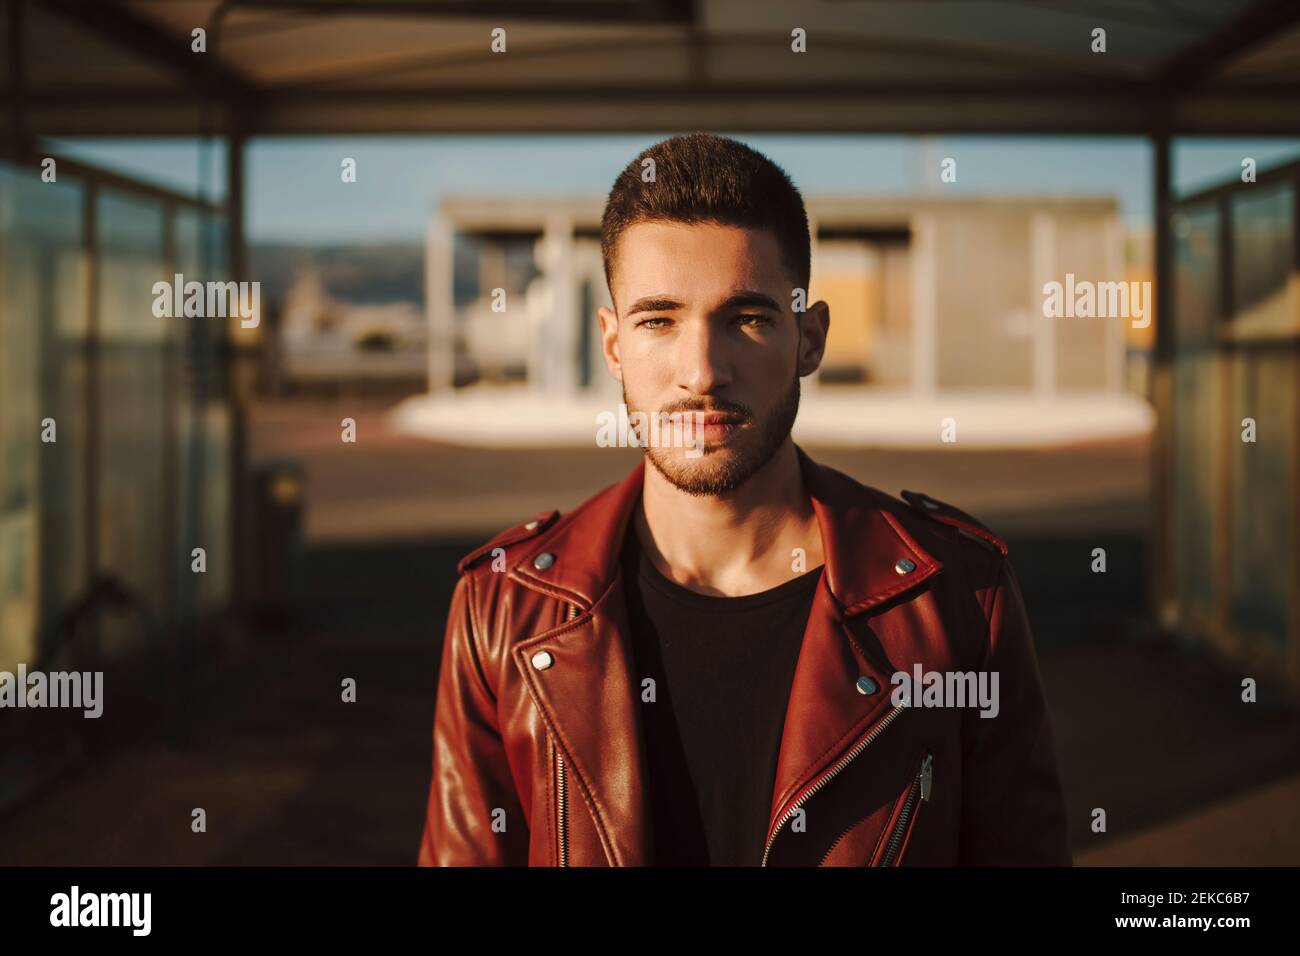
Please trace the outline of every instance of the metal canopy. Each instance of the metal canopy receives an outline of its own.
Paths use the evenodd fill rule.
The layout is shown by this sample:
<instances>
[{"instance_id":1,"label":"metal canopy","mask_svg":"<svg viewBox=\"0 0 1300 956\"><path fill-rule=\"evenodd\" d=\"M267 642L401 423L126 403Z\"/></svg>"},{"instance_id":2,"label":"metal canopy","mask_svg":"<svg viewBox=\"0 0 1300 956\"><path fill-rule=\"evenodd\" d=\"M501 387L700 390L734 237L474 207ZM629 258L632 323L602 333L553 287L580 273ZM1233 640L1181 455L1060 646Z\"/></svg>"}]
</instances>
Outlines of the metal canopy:
<instances>
[{"instance_id":1,"label":"metal canopy","mask_svg":"<svg viewBox=\"0 0 1300 956\"><path fill-rule=\"evenodd\" d=\"M192 134L224 129L233 119L243 134L676 131L680 129L883 132L1300 134L1300 2L1291 0L703 0L141 0L3 0L11 8L0 29L1 46L21 60L1 72L7 115L18 111L27 130L40 134ZM191 52L191 30L207 29L207 53ZM806 30L807 53L792 52L791 30ZM492 29L506 30L506 53L491 52ZM1106 30L1106 53L1091 52L1095 28ZM27 41L15 46L6 35L16 28Z\"/></svg>"}]
</instances>

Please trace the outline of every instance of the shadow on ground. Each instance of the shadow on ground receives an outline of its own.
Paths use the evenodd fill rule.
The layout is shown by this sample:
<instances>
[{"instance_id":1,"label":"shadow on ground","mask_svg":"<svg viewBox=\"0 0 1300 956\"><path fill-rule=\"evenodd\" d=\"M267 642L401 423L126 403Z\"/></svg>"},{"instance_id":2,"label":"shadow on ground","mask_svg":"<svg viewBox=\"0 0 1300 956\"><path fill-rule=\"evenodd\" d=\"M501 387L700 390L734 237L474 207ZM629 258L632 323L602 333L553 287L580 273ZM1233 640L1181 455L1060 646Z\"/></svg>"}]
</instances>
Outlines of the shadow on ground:
<instances>
[{"instance_id":1,"label":"shadow on ground","mask_svg":"<svg viewBox=\"0 0 1300 956\"><path fill-rule=\"evenodd\" d=\"M131 694L89 737L88 759L0 822L0 858L14 864L129 865L251 864L410 865L415 859L427 792L431 725L443 625L457 558L478 541L315 547L307 553L306 593L292 620L213 647L187 664L188 678L164 676L151 694ZM1075 853L1086 853L1300 771L1300 715L1270 699L1266 685L1257 706L1240 704L1239 675L1196 653L1141 638L1143 544L1118 537L1107 542L1110 574L1094 576L1087 560L1096 541L1057 537L1011 541L1035 632L1069 804ZM1095 835L1088 828L1094 806L1107 809L1108 833ZM342 702L341 681L356 679L357 703ZM191 832L193 809L206 811L207 832Z\"/></svg>"}]
</instances>

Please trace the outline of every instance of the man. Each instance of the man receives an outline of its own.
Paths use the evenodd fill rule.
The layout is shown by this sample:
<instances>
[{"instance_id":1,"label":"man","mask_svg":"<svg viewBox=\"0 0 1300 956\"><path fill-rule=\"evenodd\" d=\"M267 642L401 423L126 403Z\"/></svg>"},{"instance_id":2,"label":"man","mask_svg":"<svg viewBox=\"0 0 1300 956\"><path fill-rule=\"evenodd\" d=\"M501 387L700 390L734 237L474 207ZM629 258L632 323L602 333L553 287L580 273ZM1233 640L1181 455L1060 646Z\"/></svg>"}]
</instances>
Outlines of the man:
<instances>
[{"instance_id":1,"label":"man","mask_svg":"<svg viewBox=\"0 0 1300 956\"><path fill-rule=\"evenodd\" d=\"M1029 628L1003 541L963 512L908 491L906 504L812 461L791 439L802 377L817 371L830 320L824 301L802 308L810 270L810 236L801 196L784 172L760 154L730 139L698 134L664 140L633 161L615 182L604 211L602 246L613 309L598 310L604 357L631 410L686 424L703 419L702 441L651 444L633 473L562 517L552 510L501 534L461 560L443 650L433 737L433 772L419 862L423 865L868 865L1069 864L1063 801Z\"/></svg>"}]
</instances>

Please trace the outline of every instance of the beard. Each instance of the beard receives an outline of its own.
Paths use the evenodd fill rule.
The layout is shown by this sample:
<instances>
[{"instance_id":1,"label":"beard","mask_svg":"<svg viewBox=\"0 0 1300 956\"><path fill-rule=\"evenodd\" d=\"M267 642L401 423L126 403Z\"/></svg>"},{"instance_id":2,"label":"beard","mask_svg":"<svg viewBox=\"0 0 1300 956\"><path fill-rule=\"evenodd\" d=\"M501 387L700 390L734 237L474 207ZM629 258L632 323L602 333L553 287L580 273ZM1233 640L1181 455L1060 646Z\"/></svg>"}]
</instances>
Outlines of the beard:
<instances>
[{"instance_id":1,"label":"beard","mask_svg":"<svg viewBox=\"0 0 1300 956\"><path fill-rule=\"evenodd\" d=\"M717 496L736 490L772 459L789 435L797 415L800 398L800 379L796 376L770 412L759 418L745 404L723 399L695 399L677 403L660 410L660 414L684 413L697 411L733 413L740 416L745 427L739 429L723 444L704 447L701 457L692 458L676 455L676 448L646 444L643 449L648 460L671 485L693 496ZM630 412L640 411L629 402L624 382L622 399Z\"/></svg>"}]
</instances>

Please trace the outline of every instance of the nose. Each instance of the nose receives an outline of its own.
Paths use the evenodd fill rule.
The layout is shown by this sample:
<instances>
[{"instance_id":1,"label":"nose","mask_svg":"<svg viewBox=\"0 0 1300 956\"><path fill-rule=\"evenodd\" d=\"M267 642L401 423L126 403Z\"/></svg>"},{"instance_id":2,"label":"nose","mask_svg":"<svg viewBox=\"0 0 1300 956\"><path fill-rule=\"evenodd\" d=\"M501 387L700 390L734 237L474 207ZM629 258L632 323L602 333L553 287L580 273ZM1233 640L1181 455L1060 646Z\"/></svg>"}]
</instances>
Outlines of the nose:
<instances>
[{"instance_id":1,"label":"nose","mask_svg":"<svg viewBox=\"0 0 1300 956\"><path fill-rule=\"evenodd\" d=\"M675 363L679 388L692 394L709 394L731 383L732 377L729 358L726 354L724 336L707 317L688 322L676 343Z\"/></svg>"}]
</instances>

